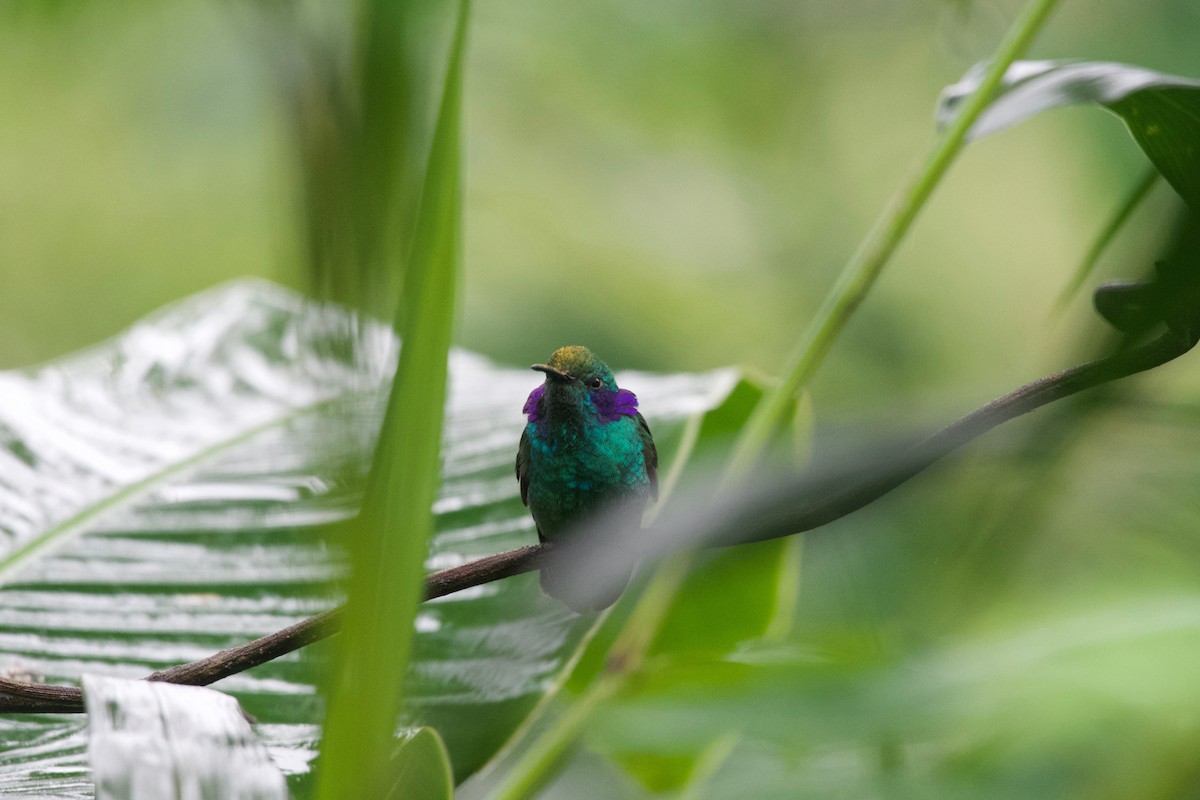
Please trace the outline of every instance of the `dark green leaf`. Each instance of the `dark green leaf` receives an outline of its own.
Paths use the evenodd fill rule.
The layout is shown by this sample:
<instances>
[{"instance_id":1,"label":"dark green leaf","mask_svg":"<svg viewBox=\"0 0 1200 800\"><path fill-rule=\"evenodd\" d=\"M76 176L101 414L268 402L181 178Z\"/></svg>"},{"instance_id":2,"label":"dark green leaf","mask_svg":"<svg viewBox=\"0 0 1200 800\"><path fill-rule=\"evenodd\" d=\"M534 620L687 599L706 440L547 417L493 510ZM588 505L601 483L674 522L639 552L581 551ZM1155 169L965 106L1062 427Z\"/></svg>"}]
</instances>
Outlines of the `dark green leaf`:
<instances>
[{"instance_id":1,"label":"dark green leaf","mask_svg":"<svg viewBox=\"0 0 1200 800\"><path fill-rule=\"evenodd\" d=\"M1192 208L1200 211L1200 81L1128 65L1103 62L1029 61L1015 63L1008 71L999 94L971 129L971 137L976 139L1006 129L1042 111L1071 105L1100 104L1122 117L1136 141L1162 175ZM943 126L954 118L962 101L972 93L983 75L982 66L976 66L958 83L946 88L940 99L936 116Z\"/></svg>"}]
</instances>

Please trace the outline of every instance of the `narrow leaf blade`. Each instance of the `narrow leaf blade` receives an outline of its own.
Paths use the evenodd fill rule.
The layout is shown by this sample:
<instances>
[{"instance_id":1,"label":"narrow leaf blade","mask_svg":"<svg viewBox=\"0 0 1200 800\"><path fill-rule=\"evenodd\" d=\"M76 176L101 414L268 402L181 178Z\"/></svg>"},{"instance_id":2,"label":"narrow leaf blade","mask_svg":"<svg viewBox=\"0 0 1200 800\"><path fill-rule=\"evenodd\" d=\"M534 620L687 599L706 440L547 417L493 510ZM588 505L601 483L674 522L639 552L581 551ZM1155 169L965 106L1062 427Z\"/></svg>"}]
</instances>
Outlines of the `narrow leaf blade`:
<instances>
[{"instance_id":1,"label":"narrow leaf blade","mask_svg":"<svg viewBox=\"0 0 1200 800\"><path fill-rule=\"evenodd\" d=\"M463 0L453 41L443 96L425 179L397 327L404 342L364 500L364 508L351 543L352 570L340 670L330 701L319 796L332 799L358 794L375 797L383 789L402 697L403 678L410 658L413 623L422 595L423 568L433 530L432 506L437 492L449 353L453 329L457 279L461 258L461 187L460 128L463 62L469 4Z\"/></svg>"}]
</instances>

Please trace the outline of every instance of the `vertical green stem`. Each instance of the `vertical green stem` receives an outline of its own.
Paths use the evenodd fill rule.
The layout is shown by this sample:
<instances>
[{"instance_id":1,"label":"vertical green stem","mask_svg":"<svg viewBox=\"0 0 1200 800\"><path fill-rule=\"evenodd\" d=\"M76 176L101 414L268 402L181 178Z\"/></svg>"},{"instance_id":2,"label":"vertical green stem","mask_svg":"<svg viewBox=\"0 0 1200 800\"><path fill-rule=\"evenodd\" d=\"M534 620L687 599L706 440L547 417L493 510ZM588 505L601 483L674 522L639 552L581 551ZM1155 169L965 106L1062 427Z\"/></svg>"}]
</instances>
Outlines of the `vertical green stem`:
<instances>
[{"instance_id":1,"label":"vertical green stem","mask_svg":"<svg viewBox=\"0 0 1200 800\"><path fill-rule=\"evenodd\" d=\"M563 715L523 755L506 776L504 781L489 794L490 800L516 800L531 797L548 783L557 773L574 742L580 737L584 726L598 706L612 696L619 687L619 682L612 674L601 675L578 700L574 701Z\"/></svg>"},{"instance_id":2,"label":"vertical green stem","mask_svg":"<svg viewBox=\"0 0 1200 800\"><path fill-rule=\"evenodd\" d=\"M791 399L811 381L840 332L864 299L965 143L970 128L990 102L1008 67L1024 54L1057 5L1059 0L1033 0L1014 23L1001 43L981 84L929 155L916 179L888 205L868 236L840 273L839 277L790 357L781 383L764 398L747 423L728 467L727 475L735 478L744 474L751 468L781 425Z\"/></svg>"},{"instance_id":3,"label":"vertical green stem","mask_svg":"<svg viewBox=\"0 0 1200 800\"><path fill-rule=\"evenodd\" d=\"M746 475L782 423L792 400L809 381L836 338L897 248L966 140L969 129L991 100L1009 65L1026 51L1059 0L1033 0L1024 10L1001 43L984 81L930 155L915 181L891 203L856 254L851 258L789 361L783 382L760 402L742 434L726 474L727 481ZM558 723L537 739L499 787L490 795L495 800L520 800L531 796L551 779L594 711L626 687L639 668L688 570L691 558L682 554L668 562L651 583L610 651L609 667ZM791 626L786 615L774 623L774 633Z\"/></svg>"}]
</instances>

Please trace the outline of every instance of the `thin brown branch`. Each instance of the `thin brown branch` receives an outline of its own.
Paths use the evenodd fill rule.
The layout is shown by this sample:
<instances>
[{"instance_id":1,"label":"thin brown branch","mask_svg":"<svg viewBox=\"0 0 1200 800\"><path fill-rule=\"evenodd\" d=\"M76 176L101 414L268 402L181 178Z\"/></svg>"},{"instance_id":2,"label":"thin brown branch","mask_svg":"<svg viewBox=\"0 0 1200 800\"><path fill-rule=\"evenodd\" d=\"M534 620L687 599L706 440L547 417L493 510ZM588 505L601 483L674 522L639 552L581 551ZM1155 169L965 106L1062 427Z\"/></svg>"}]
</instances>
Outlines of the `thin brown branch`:
<instances>
[{"instance_id":1,"label":"thin brown branch","mask_svg":"<svg viewBox=\"0 0 1200 800\"><path fill-rule=\"evenodd\" d=\"M203 659L152 673L145 680L203 686L260 665L339 632L344 609L340 606L243 645L219 652ZM539 566L539 556L552 549L547 545L534 545L488 556L426 576L425 599L433 599L468 588L533 570ZM0 678L0 713L80 713L84 711L82 691L79 687L28 682Z\"/></svg>"},{"instance_id":2,"label":"thin brown branch","mask_svg":"<svg viewBox=\"0 0 1200 800\"><path fill-rule=\"evenodd\" d=\"M849 481L846 485L810 500L794 493L787 495L789 507L765 516L769 522L752 530L741 529L726 537L697 535L696 541L723 546L789 535L824 525L868 505L966 443L1009 420L1082 391L1162 365L1189 351L1197 343L1197 332L1173 330L1141 346L1055 374L1026 385L975 410L915 447L894 469ZM203 686L264 663L338 632L344 610L339 607L238 647L228 649L201 660L152 673L147 680ZM426 600L537 569L551 550L548 545L534 545L496 554L431 574L426 579ZM76 713L84 711L82 692L78 687L24 682L0 677L0 713Z\"/></svg>"},{"instance_id":3,"label":"thin brown branch","mask_svg":"<svg viewBox=\"0 0 1200 800\"><path fill-rule=\"evenodd\" d=\"M814 529L839 519L873 502L909 480L955 450L1004 423L1049 404L1092 388L1160 366L1186 353L1196 345L1200 331L1172 329L1142 345L1122 350L1110 356L1065 370L1024 385L972 411L913 447L893 468L882 470L812 499L796 501L797 495L793 490L790 511L761 535L740 534L724 545L769 539ZM778 523L783 523L788 533L780 533Z\"/></svg>"}]
</instances>

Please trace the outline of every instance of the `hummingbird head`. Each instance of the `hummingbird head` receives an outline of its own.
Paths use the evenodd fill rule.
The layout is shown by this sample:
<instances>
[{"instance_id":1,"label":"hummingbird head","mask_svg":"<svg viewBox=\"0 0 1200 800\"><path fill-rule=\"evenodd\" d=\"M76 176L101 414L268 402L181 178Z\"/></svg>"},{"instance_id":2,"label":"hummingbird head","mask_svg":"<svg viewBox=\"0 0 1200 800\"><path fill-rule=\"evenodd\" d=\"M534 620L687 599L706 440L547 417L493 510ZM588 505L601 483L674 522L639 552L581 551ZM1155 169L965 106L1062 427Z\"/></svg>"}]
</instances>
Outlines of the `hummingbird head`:
<instances>
[{"instance_id":1,"label":"hummingbird head","mask_svg":"<svg viewBox=\"0 0 1200 800\"><path fill-rule=\"evenodd\" d=\"M557 349L545 364L534 364L532 369L546 374L545 382L531 393L523 409L531 421L556 412L581 414L588 410L603 421L611 421L623 415L630 416L636 413L637 405L636 396L627 390L619 389L612 372L606 364L584 346L568 346Z\"/></svg>"}]
</instances>

